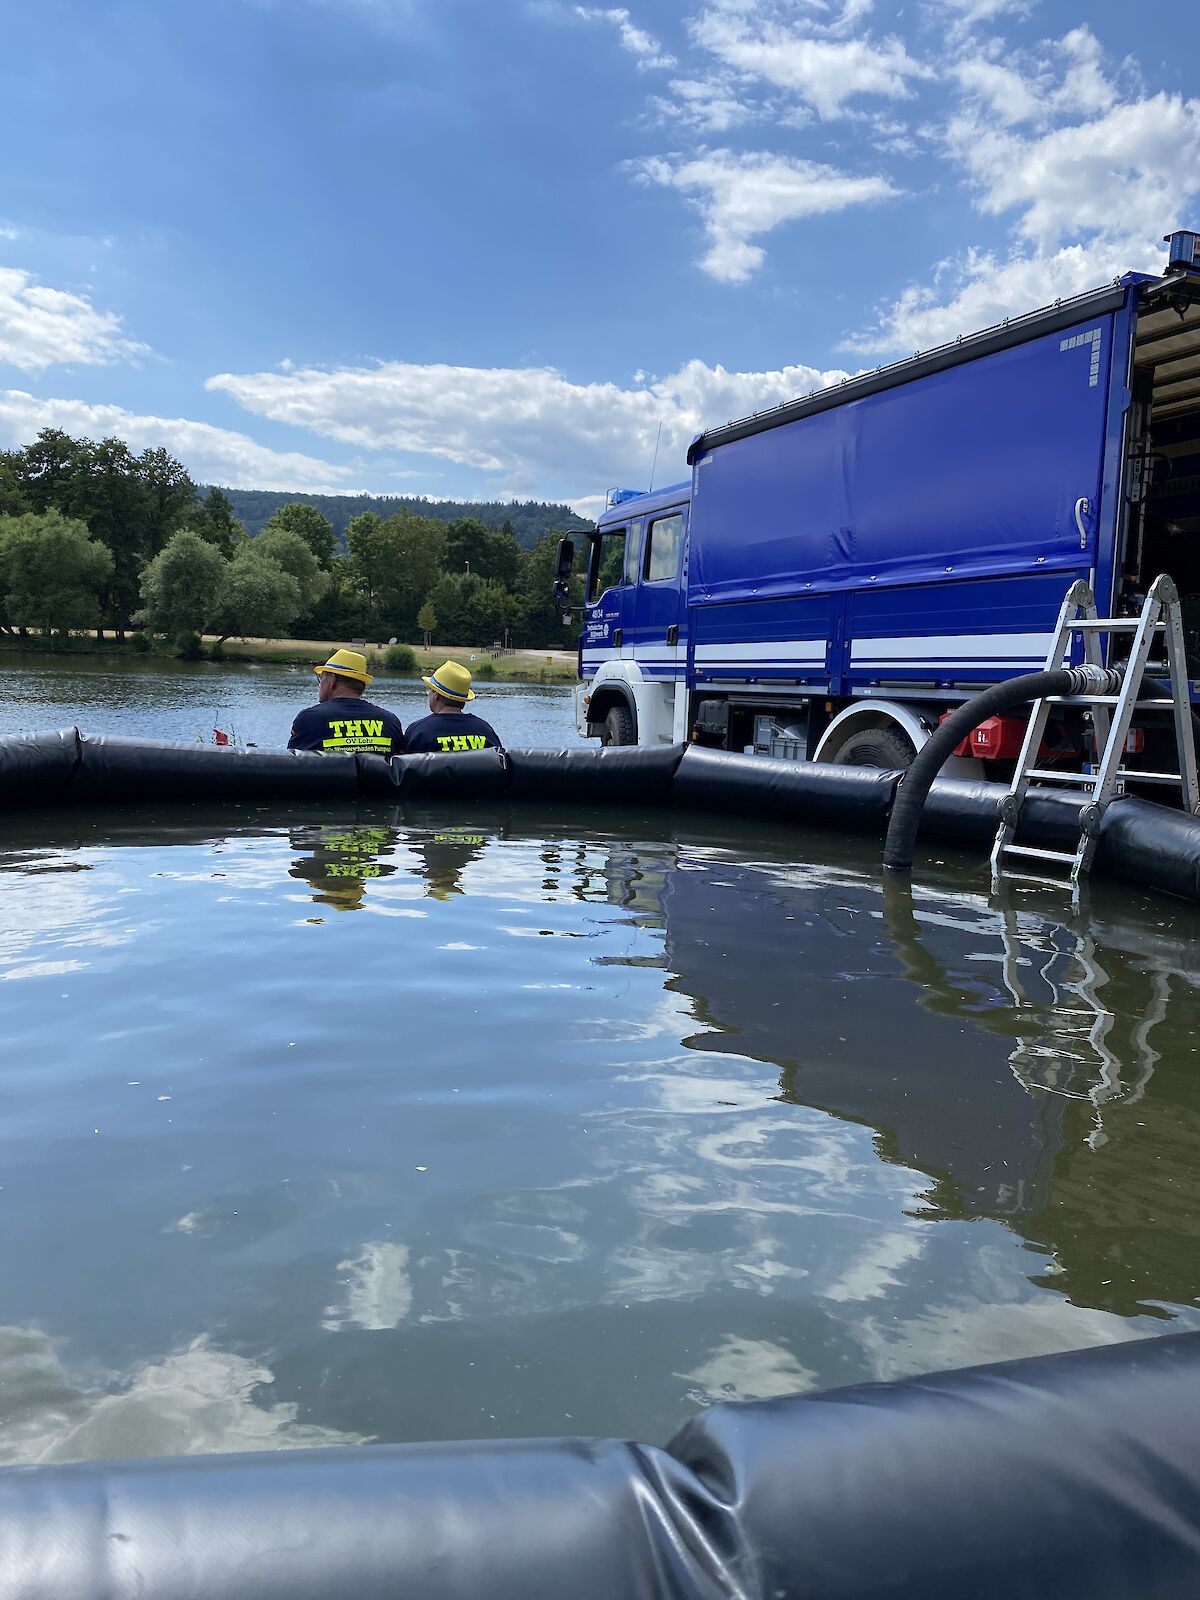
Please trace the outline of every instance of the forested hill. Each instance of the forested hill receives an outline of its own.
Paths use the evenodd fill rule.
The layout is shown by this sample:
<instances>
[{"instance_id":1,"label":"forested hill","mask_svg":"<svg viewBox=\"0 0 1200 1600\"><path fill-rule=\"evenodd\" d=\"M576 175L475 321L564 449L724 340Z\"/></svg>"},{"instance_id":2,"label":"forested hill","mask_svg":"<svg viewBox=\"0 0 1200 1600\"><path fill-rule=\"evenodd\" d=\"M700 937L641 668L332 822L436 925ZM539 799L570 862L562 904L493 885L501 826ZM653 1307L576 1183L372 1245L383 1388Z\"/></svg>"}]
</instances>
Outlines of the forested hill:
<instances>
[{"instance_id":1,"label":"forested hill","mask_svg":"<svg viewBox=\"0 0 1200 1600\"><path fill-rule=\"evenodd\" d=\"M592 524L574 513L567 505L536 502L453 502L416 497L353 495L330 495L223 488L236 517L253 537L258 535L278 508L297 501L313 505L330 523L339 542L343 544L346 526L353 517L372 511L385 519L405 508L425 517L449 522L471 516L488 526L500 527L507 521L523 549L530 549L550 530L567 533L590 528Z\"/></svg>"}]
</instances>

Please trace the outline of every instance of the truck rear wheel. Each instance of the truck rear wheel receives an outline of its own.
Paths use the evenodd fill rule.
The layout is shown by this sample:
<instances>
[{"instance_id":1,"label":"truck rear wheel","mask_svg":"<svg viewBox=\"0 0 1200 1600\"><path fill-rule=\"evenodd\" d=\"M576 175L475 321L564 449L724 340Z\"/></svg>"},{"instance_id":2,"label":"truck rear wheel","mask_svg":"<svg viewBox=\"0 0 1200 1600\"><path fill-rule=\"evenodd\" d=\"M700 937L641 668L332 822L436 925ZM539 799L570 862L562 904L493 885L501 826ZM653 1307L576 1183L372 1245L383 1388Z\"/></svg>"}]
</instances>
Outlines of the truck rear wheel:
<instances>
[{"instance_id":1,"label":"truck rear wheel","mask_svg":"<svg viewBox=\"0 0 1200 1600\"><path fill-rule=\"evenodd\" d=\"M876 727L863 729L849 736L833 758L834 764L876 768L886 770L902 770L908 767L914 759L916 752L911 740L899 730L891 727Z\"/></svg>"},{"instance_id":2,"label":"truck rear wheel","mask_svg":"<svg viewBox=\"0 0 1200 1600\"><path fill-rule=\"evenodd\" d=\"M603 746L630 746L636 744L636 732L631 711L623 704L616 704L609 710L602 725L601 742Z\"/></svg>"}]
</instances>

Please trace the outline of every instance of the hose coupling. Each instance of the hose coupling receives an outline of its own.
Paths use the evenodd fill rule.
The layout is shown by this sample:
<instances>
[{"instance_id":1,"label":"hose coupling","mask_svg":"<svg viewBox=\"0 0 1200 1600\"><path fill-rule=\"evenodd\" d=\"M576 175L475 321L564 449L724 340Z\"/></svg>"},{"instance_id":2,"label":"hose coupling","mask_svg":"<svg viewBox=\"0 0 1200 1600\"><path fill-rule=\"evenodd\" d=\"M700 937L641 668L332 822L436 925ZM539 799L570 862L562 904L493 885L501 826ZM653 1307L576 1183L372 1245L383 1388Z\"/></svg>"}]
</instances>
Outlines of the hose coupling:
<instances>
[{"instance_id":1,"label":"hose coupling","mask_svg":"<svg viewBox=\"0 0 1200 1600\"><path fill-rule=\"evenodd\" d=\"M1122 670L1115 668L1105 668L1088 663L1067 669L1072 685L1069 694L1074 695L1092 694L1113 695L1119 693L1123 680L1124 674Z\"/></svg>"}]
</instances>

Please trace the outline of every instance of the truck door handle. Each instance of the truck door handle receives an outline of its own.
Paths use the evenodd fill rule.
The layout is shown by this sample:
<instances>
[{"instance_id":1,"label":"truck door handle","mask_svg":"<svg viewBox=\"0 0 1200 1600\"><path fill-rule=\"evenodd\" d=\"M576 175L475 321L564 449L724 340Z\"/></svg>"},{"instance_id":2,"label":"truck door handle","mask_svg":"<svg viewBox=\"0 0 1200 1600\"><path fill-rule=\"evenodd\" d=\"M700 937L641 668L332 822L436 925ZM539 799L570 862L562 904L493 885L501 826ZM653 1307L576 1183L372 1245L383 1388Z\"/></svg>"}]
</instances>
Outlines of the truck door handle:
<instances>
[{"instance_id":1,"label":"truck door handle","mask_svg":"<svg viewBox=\"0 0 1200 1600\"><path fill-rule=\"evenodd\" d=\"M1087 533L1082 519L1090 513L1091 508L1089 498L1081 497L1075 502L1074 513L1074 518L1080 539L1080 550L1087 550Z\"/></svg>"},{"instance_id":2,"label":"truck door handle","mask_svg":"<svg viewBox=\"0 0 1200 1600\"><path fill-rule=\"evenodd\" d=\"M668 645L677 645L678 641L679 630L677 624L673 624L668 626L666 634L666 641Z\"/></svg>"},{"instance_id":3,"label":"truck door handle","mask_svg":"<svg viewBox=\"0 0 1200 1600\"><path fill-rule=\"evenodd\" d=\"M612 643L614 647L621 647L623 638L623 631L620 627L613 631L612 638Z\"/></svg>"}]
</instances>

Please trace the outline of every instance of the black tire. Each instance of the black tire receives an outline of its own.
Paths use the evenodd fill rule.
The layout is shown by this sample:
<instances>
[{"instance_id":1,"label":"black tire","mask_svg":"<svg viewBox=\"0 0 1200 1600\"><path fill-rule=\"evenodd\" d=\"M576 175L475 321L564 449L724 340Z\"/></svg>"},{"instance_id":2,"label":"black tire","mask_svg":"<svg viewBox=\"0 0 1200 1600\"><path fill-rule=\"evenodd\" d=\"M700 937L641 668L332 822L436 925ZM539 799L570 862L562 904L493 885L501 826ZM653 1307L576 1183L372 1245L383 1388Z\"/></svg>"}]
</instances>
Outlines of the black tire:
<instances>
[{"instance_id":1,"label":"black tire","mask_svg":"<svg viewBox=\"0 0 1200 1600\"><path fill-rule=\"evenodd\" d=\"M616 704L609 709L602 726L601 740L602 746L631 746L636 744L636 731L632 713L625 704Z\"/></svg>"},{"instance_id":2,"label":"black tire","mask_svg":"<svg viewBox=\"0 0 1200 1600\"><path fill-rule=\"evenodd\" d=\"M893 727L866 728L850 735L833 758L833 764L874 768L885 770L904 770L910 765L916 754L915 747L905 734Z\"/></svg>"}]
</instances>

